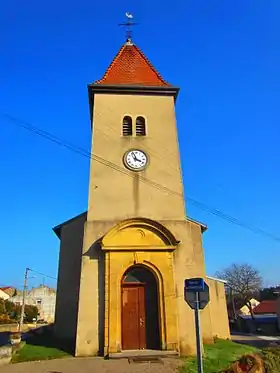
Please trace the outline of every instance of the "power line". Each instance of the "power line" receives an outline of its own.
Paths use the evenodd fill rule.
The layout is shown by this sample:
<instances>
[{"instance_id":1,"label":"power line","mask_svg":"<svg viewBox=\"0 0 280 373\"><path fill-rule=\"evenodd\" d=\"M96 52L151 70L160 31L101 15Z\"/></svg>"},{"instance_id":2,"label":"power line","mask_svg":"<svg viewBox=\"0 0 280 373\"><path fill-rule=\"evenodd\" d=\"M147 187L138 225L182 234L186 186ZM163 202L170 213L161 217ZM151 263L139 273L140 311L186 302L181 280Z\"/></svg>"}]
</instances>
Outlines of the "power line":
<instances>
[{"instance_id":1,"label":"power line","mask_svg":"<svg viewBox=\"0 0 280 373\"><path fill-rule=\"evenodd\" d=\"M55 280L57 280L57 278L48 275L37 271L30 268L27 268L25 269L29 272L30 271L39 275L43 276L43 277ZM27 284L23 285L17 286L13 285L1 284L0 282L0 287L2 288L7 287L11 287L16 289L20 288L24 288L25 286L26 285L26 290L27 288ZM32 279L32 277L30 278L29 276L28 280Z\"/></svg>"},{"instance_id":2,"label":"power line","mask_svg":"<svg viewBox=\"0 0 280 373\"><path fill-rule=\"evenodd\" d=\"M228 214L226 214L219 210L202 203L195 200L190 197L188 197L188 199L191 203L197 207L218 217L225 220L230 223L234 224L250 231L257 234L263 235L276 241L280 241L280 237L279 237L268 232L261 228L251 226Z\"/></svg>"},{"instance_id":3,"label":"power line","mask_svg":"<svg viewBox=\"0 0 280 373\"><path fill-rule=\"evenodd\" d=\"M43 276L44 277L55 280L56 280L58 279L52 276L47 275L43 273L36 271L30 268L29 267L29 271L33 271L32 272Z\"/></svg>"},{"instance_id":4,"label":"power line","mask_svg":"<svg viewBox=\"0 0 280 373\"><path fill-rule=\"evenodd\" d=\"M105 159L97 155L87 151L75 145L65 142L54 135L31 124L8 114L4 113L0 113L1 116L14 123L18 126L36 134L72 151L78 154L96 161L119 172L132 178L135 178L134 174L116 164ZM261 228L251 226L230 215L190 197L188 197L188 201L197 207L230 223L251 231L253 233L259 234L267 237L279 242L280 241L280 237L277 236ZM141 175L138 175L140 181L145 183L159 190L164 191L170 194L179 196L179 197L183 198L183 194L172 190Z\"/></svg>"},{"instance_id":5,"label":"power line","mask_svg":"<svg viewBox=\"0 0 280 373\"><path fill-rule=\"evenodd\" d=\"M27 130L47 139L74 152L83 156L94 160L121 173L126 175L132 178L135 178L135 174L123 168L118 165L103 158L95 154L89 152L77 146L60 139L50 133L32 125L32 124L23 121L10 115L1 113L1 116L3 116L17 125ZM137 175L142 182L149 184L154 187L160 190L163 190L171 194L179 196L183 198L183 194L172 190L162 185L152 181L152 180L148 179L141 175Z\"/></svg>"}]
</instances>

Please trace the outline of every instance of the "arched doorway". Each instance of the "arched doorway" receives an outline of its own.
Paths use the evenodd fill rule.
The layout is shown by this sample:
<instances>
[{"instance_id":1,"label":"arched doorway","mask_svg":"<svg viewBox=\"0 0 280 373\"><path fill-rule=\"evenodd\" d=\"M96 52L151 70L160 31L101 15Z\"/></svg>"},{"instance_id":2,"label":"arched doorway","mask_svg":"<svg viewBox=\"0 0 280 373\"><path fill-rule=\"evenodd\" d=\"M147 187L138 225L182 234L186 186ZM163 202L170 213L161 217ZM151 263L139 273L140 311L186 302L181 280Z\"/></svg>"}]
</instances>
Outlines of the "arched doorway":
<instances>
[{"instance_id":1,"label":"arched doorway","mask_svg":"<svg viewBox=\"0 0 280 373\"><path fill-rule=\"evenodd\" d=\"M122 350L149 349L160 350L160 345L159 314L158 285L157 280L152 271L145 267L136 265L127 270L124 275L121 283L122 289Z\"/></svg>"}]
</instances>

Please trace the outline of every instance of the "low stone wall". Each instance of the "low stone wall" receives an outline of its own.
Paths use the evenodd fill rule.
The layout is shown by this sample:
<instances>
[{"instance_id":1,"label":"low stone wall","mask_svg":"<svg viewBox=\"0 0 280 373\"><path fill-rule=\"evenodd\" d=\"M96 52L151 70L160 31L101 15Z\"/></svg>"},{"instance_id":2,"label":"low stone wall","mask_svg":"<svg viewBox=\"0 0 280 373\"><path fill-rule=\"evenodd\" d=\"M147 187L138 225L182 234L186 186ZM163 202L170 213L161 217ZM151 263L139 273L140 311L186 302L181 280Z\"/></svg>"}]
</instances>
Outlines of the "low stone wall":
<instances>
[{"instance_id":1,"label":"low stone wall","mask_svg":"<svg viewBox=\"0 0 280 373\"><path fill-rule=\"evenodd\" d=\"M17 332L18 330L18 324L5 324L1 325L0 323L0 332ZM38 328L38 324L37 326L34 324L23 324L22 331L24 332L31 329Z\"/></svg>"},{"instance_id":2,"label":"low stone wall","mask_svg":"<svg viewBox=\"0 0 280 373\"><path fill-rule=\"evenodd\" d=\"M0 325L0 332L15 332L17 331L18 325L16 324L2 324L4 325Z\"/></svg>"},{"instance_id":3,"label":"low stone wall","mask_svg":"<svg viewBox=\"0 0 280 373\"><path fill-rule=\"evenodd\" d=\"M0 366L3 365L8 364L11 362L13 353L14 353L20 349L24 346L26 342L25 341L21 341L21 343L17 345L13 345L7 344L3 346L0 347ZM30 325L26 324L24 329L26 333L25 334L25 338L31 337L33 335L38 335L43 334L43 333L52 331L53 326L52 324L48 325L43 325L37 326L37 329L34 324ZM17 330L17 324L11 324L7 325L1 325L2 329L0 332L5 333L9 335L9 333L18 331Z\"/></svg>"},{"instance_id":4,"label":"low stone wall","mask_svg":"<svg viewBox=\"0 0 280 373\"><path fill-rule=\"evenodd\" d=\"M12 346L3 346L1 347L0 348L0 366L2 365L9 364L11 362L12 356L13 351Z\"/></svg>"}]
</instances>

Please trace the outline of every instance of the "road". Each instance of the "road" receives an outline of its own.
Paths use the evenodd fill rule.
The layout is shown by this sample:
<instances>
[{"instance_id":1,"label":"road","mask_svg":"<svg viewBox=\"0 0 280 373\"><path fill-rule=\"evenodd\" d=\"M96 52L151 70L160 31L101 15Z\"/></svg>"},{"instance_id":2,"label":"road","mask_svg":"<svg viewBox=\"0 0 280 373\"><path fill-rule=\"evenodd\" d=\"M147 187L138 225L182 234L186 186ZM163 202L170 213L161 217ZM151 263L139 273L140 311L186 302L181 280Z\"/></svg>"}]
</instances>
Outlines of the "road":
<instances>
[{"instance_id":1,"label":"road","mask_svg":"<svg viewBox=\"0 0 280 373\"><path fill-rule=\"evenodd\" d=\"M177 373L181 363L179 359L164 358L158 363L129 363L127 359L105 360L102 358L67 358L63 359L37 362L35 362L12 364L1 366L1 373L75 373L79 372L88 373L117 373L115 372L124 373Z\"/></svg>"},{"instance_id":2,"label":"road","mask_svg":"<svg viewBox=\"0 0 280 373\"><path fill-rule=\"evenodd\" d=\"M251 346L255 347L260 348L266 347L273 343L280 345L280 336L268 336L251 334L247 334L235 333L237 334L232 334L231 337L234 342L251 345Z\"/></svg>"}]
</instances>

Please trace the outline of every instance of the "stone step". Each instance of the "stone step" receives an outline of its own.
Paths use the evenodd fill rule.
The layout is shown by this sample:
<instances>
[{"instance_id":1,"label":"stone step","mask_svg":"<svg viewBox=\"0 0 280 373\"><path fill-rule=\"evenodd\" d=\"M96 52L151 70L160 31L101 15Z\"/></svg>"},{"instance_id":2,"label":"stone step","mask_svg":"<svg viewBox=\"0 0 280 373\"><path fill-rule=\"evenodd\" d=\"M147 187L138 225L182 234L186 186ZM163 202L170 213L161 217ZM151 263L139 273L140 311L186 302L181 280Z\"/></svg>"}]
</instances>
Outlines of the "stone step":
<instances>
[{"instance_id":1,"label":"stone step","mask_svg":"<svg viewBox=\"0 0 280 373\"><path fill-rule=\"evenodd\" d=\"M115 353L110 353L109 355L109 359L135 359L137 358L142 360L144 359L146 360L158 358L179 357L179 353L176 351L172 351L152 350L126 350L121 352Z\"/></svg>"}]
</instances>

